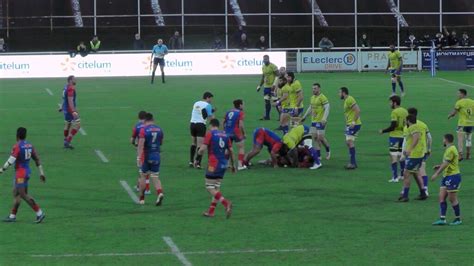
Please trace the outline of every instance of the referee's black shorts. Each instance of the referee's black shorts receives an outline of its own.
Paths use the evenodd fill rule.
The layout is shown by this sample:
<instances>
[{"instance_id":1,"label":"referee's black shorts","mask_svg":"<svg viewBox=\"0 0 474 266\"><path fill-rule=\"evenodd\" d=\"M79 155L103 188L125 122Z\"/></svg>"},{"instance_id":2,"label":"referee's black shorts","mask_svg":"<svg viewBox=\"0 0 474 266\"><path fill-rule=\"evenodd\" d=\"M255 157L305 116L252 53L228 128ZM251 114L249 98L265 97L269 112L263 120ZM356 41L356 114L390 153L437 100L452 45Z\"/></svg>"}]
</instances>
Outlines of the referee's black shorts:
<instances>
[{"instance_id":1,"label":"referee's black shorts","mask_svg":"<svg viewBox=\"0 0 474 266\"><path fill-rule=\"evenodd\" d=\"M190 123L190 132L192 137L204 137L206 133L206 125L203 123Z\"/></svg>"},{"instance_id":2,"label":"referee's black shorts","mask_svg":"<svg viewBox=\"0 0 474 266\"><path fill-rule=\"evenodd\" d=\"M164 66L165 64L164 58L159 58L155 57L154 60L154 65L157 65Z\"/></svg>"}]
</instances>

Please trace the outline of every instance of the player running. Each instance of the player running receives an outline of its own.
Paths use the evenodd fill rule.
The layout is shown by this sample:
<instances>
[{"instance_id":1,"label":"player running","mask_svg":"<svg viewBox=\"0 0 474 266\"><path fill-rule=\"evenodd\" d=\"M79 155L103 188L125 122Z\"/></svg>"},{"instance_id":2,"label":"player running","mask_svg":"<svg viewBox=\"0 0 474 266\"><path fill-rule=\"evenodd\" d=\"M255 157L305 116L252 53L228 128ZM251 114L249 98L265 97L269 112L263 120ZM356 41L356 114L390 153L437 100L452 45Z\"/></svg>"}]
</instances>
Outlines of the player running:
<instances>
[{"instance_id":1,"label":"player running","mask_svg":"<svg viewBox=\"0 0 474 266\"><path fill-rule=\"evenodd\" d=\"M249 165L251 159L260 153L263 147L266 146L271 156L273 168L278 168L278 156L286 156L288 151L288 147L282 143L282 141L278 135L268 129L264 128L256 128L253 134L253 147L251 151L245 156L244 164Z\"/></svg>"},{"instance_id":2,"label":"player running","mask_svg":"<svg viewBox=\"0 0 474 266\"><path fill-rule=\"evenodd\" d=\"M319 83L313 83L313 94L311 98L310 105L306 112L303 116L303 120L311 113L312 120L310 132L311 132L313 139L313 147L320 158L320 153L321 146L324 146L326 151L326 159L329 160L330 158L330 148L329 143L325 136L325 130L330 110L330 106L329 102L327 98L321 91L321 87Z\"/></svg>"},{"instance_id":3,"label":"player running","mask_svg":"<svg viewBox=\"0 0 474 266\"><path fill-rule=\"evenodd\" d=\"M146 113L144 121L144 126L140 129L138 142L137 155L137 163L141 170L139 186L140 190L140 199L139 204L144 205L145 203L146 175L149 175L153 182L156 190L157 195L156 206L160 206L164 198L164 195L159 175L161 159L160 152L163 141L164 134L161 128L154 123L154 119L152 113Z\"/></svg>"},{"instance_id":4,"label":"player running","mask_svg":"<svg viewBox=\"0 0 474 266\"><path fill-rule=\"evenodd\" d=\"M261 80L257 88L257 92L259 92L263 84L264 85L264 89L263 93L265 105L265 115L259 120L270 120L271 103L272 91L272 87L276 76L278 76L278 69L275 64L271 63L268 55L263 55L262 75Z\"/></svg>"},{"instance_id":5,"label":"player running","mask_svg":"<svg viewBox=\"0 0 474 266\"><path fill-rule=\"evenodd\" d=\"M340 99L344 101L344 113L346 125L345 133L346 139L346 145L349 147L350 161L344 168L348 170L353 170L357 168L355 142L358 132L361 128L360 109L354 97L350 96L348 88L344 87L340 87Z\"/></svg>"},{"instance_id":6,"label":"player running","mask_svg":"<svg viewBox=\"0 0 474 266\"><path fill-rule=\"evenodd\" d=\"M388 182L398 182L402 179L403 173L405 166L405 161L400 159L402 156L402 152L404 137L404 133L403 133L406 123L406 118L408 114L407 110L401 106L401 99L398 95L394 95L390 97L390 105L392 110L391 115L391 122L390 126L384 129L380 129L378 133L383 134L389 132L389 152L391 159L392 178ZM398 171L397 166L398 162L400 165L400 176L398 175Z\"/></svg>"},{"instance_id":7,"label":"player running","mask_svg":"<svg viewBox=\"0 0 474 266\"><path fill-rule=\"evenodd\" d=\"M140 111L138 114L138 121L133 128L132 133L132 135L130 139L131 144L135 147L139 146L138 145L138 137L140 130L144 127L144 123L147 112L145 111ZM145 194L150 194L149 185L149 175L147 175L146 178L146 187ZM139 174L137 180L136 190L139 191L139 185L141 174L141 169L139 168L138 170Z\"/></svg>"},{"instance_id":8,"label":"player running","mask_svg":"<svg viewBox=\"0 0 474 266\"><path fill-rule=\"evenodd\" d=\"M459 155L459 160L462 161L464 157L463 156L463 141L465 136L466 155L466 159L470 159L471 154L472 140L472 134L474 126L474 100L467 97L467 91L464 89L459 89L458 100L455 105L454 110L449 114L448 119L453 117L459 113L458 125L457 132L457 140Z\"/></svg>"},{"instance_id":9,"label":"player running","mask_svg":"<svg viewBox=\"0 0 474 266\"><path fill-rule=\"evenodd\" d=\"M214 117L213 113L215 112L211 104L213 99L213 94L209 92L205 92L203 95L203 99L194 103L190 123L190 130L192 141L190 149L190 156L189 167L195 167L199 169L201 168L201 158L203 157L198 158L198 164L194 163L197 148L201 146L204 137L206 133L206 123L207 119L213 119Z\"/></svg>"},{"instance_id":10,"label":"player running","mask_svg":"<svg viewBox=\"0 0 474 266\"><path fill-rule=\"evenodd\" d=\"M68 149L72 149L74 148L71 144L73 138L79 130L81 126L80 119L79 115L77 111L76 98L76 91L75 84L76 86L76 81L75 77L71 75L67 79L67 83L64 87L63 94L63 101L62 105L58 111L64 113L65 122L64 133L64 148Z\"/></svg>"},{"instance_id":11,"label":"player running","mask_svg":"<svg viewBox=\"0 0 474 266\"><path fill-rule=\"evenodd\" d=\"M158 66L159 64L161 73L162 83L165 83L165 75L164 70L165 62L164 58L167 53L168 55L168 49L166 45L164 44L162 39L157 39L157 44L153 46L150 65L153 61L153 67L151 80L151 84L155 83L154 82L155 74L157 66Z\"/></svg>"},{"instance_id":12,"label":"player running","mask_svg":"<svg viewBox=\"0 0 474 266\"><path fill-rule=\"evenodd\" d=\"M232 202L224 198L220 191L220 187L226 170L228 165L228 161L225 154L229 154L231 170L235 172L233 151L231 141L224 131L219 130L219 121L216 119L210 119L210 125L211 127L209 132L207 132L204 140L198 152L198 156L202 156L207 149L208 153L208 165L205 182L207 191L213 196L209 210L202 214L206 217L214 217L215 209L218 202L222 203L225 208L226 217L230 218L232 211ZM196 164L201 163L196 160Z\"/></svg>"},{"instance_id":13,"label":"player running","mask_svg":"<svg viewBox=\"0 0 474 266\"><path fill-rule=\"evenodd\" d=\"M401 79L401 75L403 63L403 58L399 50L397 50L396 51L394 43L390 45L390 50L388 54L388 61L386 71L390 70L391 75L392 95L396 95L396 82L397 84L397 81L401 91L401 96L403 97L405 95L403 83Z\"/></svg>"},{"instance_id":14,"label":"player running","mask_svg":"<svg viewBox=\"0 0 474 266\"><path fill-rule=\"evenodd\" d=\"M13 146L11 154L9 158L0 170L0 175L11 165L15 164L15 175L13 184L13 192L14 202L9 216L2 221L7 222L16 222L16 215L22 199L33 209L36 214L36 219L35 223L40 223L45 219L45 214L33 198L28 193L28 184L31 172L29 165L31 159L34 160L39 170L41 183L47 181L39 158L33 145L26 140L27 132L27 128L19 127L16 134L17 143Z\"/></svg>"},{"instance_id":15,"label":"player running","mask_svg":"<svg viewBox=\"0 0 474 266\"><path fill-rule=\"evenodd\" d=\"M424 131L418 123L416 117L413 115L408 115L406 119L408 127L407 130L406 142L403 149L404 158L402 160L406 157L406 168L404 172L404 176L403 189L401 194L397 201L402 202L408 202L409 200L408 196L411 182L410 178L410 174L412 174L416 181L420 191L420 195L415 199L419 200L423 200L427 199L426 191L423 187L423 183L421 178L419 174L419 170L422 165L425 156L426 150L426 141L424 138Z\"/></svg>"},{"instance_id":16,"label":"player running","mask_svg":"<svg viewBox=\"0 0 474 266\"><path fill-rule=\"evenodd\" d=\"M435 225L447 225L446 216L447 208L446 197L450 201L455 214L455 219L448 225L461 225L462 223L458 198L456 193L460 190L461 176L459 166L459 154L454 144L454 136L451 134L445 134L443 143L446 148L443 158L443 163L434 167L436 171L431 178L433 182L441 172L444 171L440 187L439 197L440 211L440 219L432 224Z\"/></svg>"},{"instance_id":17,"label":"player running","mask_svg":"<svg viewBox=\"0 0 474 266\"><path fill-rule=\"evenodd\" d=\"M244 118L245 116L243 110L244 104L241 99L233 100L234 108L230 110L225 114L224 120L224 129L227 135L231 141L235 142L238 148L238 168L237 166L238 171L247 169L247 166L243 164L245 153L245 141Z\"/></svg>"}]
</instances>

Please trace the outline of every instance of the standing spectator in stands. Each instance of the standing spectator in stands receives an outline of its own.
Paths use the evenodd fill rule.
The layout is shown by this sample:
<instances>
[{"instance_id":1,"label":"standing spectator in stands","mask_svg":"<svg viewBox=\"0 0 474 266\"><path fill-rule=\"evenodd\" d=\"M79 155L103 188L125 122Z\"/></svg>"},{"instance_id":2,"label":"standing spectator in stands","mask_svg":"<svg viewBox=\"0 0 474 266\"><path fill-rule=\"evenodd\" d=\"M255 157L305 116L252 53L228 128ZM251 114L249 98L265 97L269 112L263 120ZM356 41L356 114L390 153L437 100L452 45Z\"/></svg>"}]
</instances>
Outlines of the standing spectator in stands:
<instances>
[{"instance_id":1,"label":"standing spectator in stands","mask_svg":"<svg viewBox=\"0 0 474 266\"><path fill-rule=\"evenodd\" d=\"M135 33L135 38L133 42L133 49L136 50L144 50L145 48L143 40L142 40L140 35L138 32L136 35Z\"/></svg>"},{"instance_id":2,"label":"standing spectator in stands","mask_svg":"<svg viewBox=\"0 0 474 266\"><path fill-rule=\"evenodd\" d=\"M363 48L367 48L371 49L372 47L370 43L370 41L367 37L367 34L365 33L363 33L361 38L359 40L359 47Z\"/></svg>"},{"instance_id":3,"label":"standing spectator in stands","mask_svg":"<svg viewBox=\"0 0 474 266\"><path fill-rule=\"evenodd\" d=\"M94 35L91 41L90 42L90 51L95 53L99 51L100 50L101 42L98 37L97 35Z\"/></svg>"},{"instance_id":4,"label":"standing spectator in stands","mask_svg":"<svg viewBox=\"0 0 474 266\"><path fill-rule=\"evenodd\" d=\"M217 50L223 49L224 48L221 40L217 35L214 40L214 42L212 48L212 49Z\"/></svg>"},{"instance_id":5,"label":"standing spectator in stands","mask_svg":"<svg viewBox=\"0 0 474 266\"><path fill-rule=\"evenodd\" d=\"M459 46L459 39L458 39L455 31L453 30L450 34L446 27L443 27L446 38L447 45L451 47L455 47Z\"/></svg>"},{"instance_id":6,"label":"standing spectator in stands","mask_svg":"<svg viewBox=\"0 0 474 266\"><path fill-rule=\"evenodd\" d=\"M0 38L0 52L7 52L8 48L7 50L7 45L4 39L5 38Z\"/></svg>"},{"instance_id":7,"label":"standing spectator in stands","mask_svg":"<svg viewBox=\"0 0 474 266\"><path fill-rule=\"evenodd\" d=\"M405 45L410 48L412 49L410 50L416 49L418 47L418 43L419 43L415 36L413 35L415 34L410 34L408 38L405 42Z\"/></svg>"},{"instance_id":8,"label":"standing spectator in stands","mask_svg":"<svg viewBox=\"0 0 474 266\"><path fill-rule=\"evenodd\" d=\"M239 44L238 46L240 50L247 50L249 46L249 45L246 33L242 33Z\"/></svg>"},{"instance_id":9,"label":"standing spectator in stands","mask_svg":"<svg viewBox=\"0 0 474 266\"><path fill-rule=\"evenodd\" d=\"M467 33L468 32L464 32L460 41L460 45L464 47L469 47L471 44L470 38L469 37Z\"/></svg>"},{"instance_id":10,"label":"standing spectator in stands","mask_svg":"<svg viewBox=\"0 0 474 266\"><path fill-rule=\"evenodd\" d=\"M429 34L425 34L423 38L420 42L420 45L423 46L431 47L433 43L433 39L431 38Z\"/></svg>"},{"instance_id":11,"label":"standing spectator in stands","mask_svg":"<svg viewBox=\"0 0 474 266\"><path fill-rule=\"evenodd\" d=\"M169 49L174 50L183 49L183 42L181 37L179 31L175 31L173 36L169 39Z\"/></svg>"},{"instance_id":12,"label":"standing spectator in stands","mask_svg":"<svg viewBox=\"0 0 474 266\"><path fill-rule=\"evenodd\" d=\"M264 50L268 49L268 44L264 35L261 35L255 46L255 48L256 48L260 50Z\"/></svg>"},{"instance_id":13,"label":"standing spectator in stands","mask_svg":"<svg viewBox=\"0 0 474 266\"><path fill-rule=\"evenodd\" d=\"M319 46L322 50L323 51L330 51L334 46L334 45L331 40L328 39L328 37L324 37L320 40L319 45Z\"/></svg>"},{"instance_id":14,"label":"standing spectator in stands","mask_svg":"<svg viewBox=\"0 0 474 266\"><path fill-rule=\"evenodd\" d=\"M434 40L435 47L438 49L442 49L443 47L447 46L447 40L440 31L436 34L436 38Z\"/></svg>"}]
</instances>

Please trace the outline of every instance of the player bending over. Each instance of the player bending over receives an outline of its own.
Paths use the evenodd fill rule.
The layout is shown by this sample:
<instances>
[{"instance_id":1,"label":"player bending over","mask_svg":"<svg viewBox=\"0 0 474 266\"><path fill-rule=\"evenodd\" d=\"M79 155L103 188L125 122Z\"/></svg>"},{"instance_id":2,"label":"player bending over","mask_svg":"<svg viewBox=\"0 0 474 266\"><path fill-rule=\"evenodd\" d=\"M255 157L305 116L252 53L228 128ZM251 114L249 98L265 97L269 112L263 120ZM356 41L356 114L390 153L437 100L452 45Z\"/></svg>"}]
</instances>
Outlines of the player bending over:
<instances>
[{"instance_id":1,"label":"player bending over","mask_svg":"<svg viewBox=\"0 0 474 266\"><path fill-rule=\"evenodd\" d=\"M448 119L453 117L457 114L459 114L457 133L458 141L459 161L463 160L463 141L465 136L466 155L466 159L470 159L472 143L472 134L474 126L474 100L467 97L467 91L464 89L459 89L458 97L458 101L456 102L454 110L449 114Z\"/></svg>"},{"instance_id":2,"label":"player bending over","mask_svg":"<svg viewBox=\"0 0 474 266\"><path fill-rule=\"evenodd\" d=\"M236 99L233 103L235 107L227 112L224 118L224 129L231 141L235 142L238 148L238 168L237 166L238 171L247 169L247 166L243 164L245 153L245 144L244 115L245 117L243 110L244 104L241 99Z\"/></svg>"},{"instance_id":3,"label":"player bending over","mask_svg":"<svg viewBox=\"0 0 474 266\"><path fill-rule=\"evenodd\" d=\"M348 170L353 170L357 168L355 142L356 137L358 132L361 128L360 109L354 97L350 96L348 88L344 87L340 87L340 99L344 101L344 113L346 125L345 133L346 139L346 145L349 147L350 161L344 168Z\"/></svg>"},{"instance_id":4,"label":"player bending over","mask_svg":"<svg viewBox=\"0 0 474 266\"><path fill-rule=\"evenodd\" d=\"M157 66L158 66L159 64L161 73L162 83L165 83L165 75L164 70L165 62L164 58L167 53L168 55L168 50L167 46L163 43L162 39L157 39L157 44L153 46L151 57L153 61L153 67L151 80L151 84L155 83L154 82L155 74Z\"/></svg>"},{"instance_id":5,"label":"player bending over","mask_svg":"<svg viewBox=\"0 0 474 266\"><path fill-rule=\"evenodd\" d=\"M147 112L145 111L140 111L138 114L138 121L133 128L132 133L132 135L130 139L131 144L135 147L139 146L138 145L138 137L140 130L144 127L144 123ZM146 178L146 187L145 194L150 194L149 175L147 175ZM141 174L141 170L142 169L138 168L139 176L138 174L136 189L137 192L141 190L139 190L139 185Z\"/></svg>"},{"instance_id":6,"label":"player bending over","mask_svg":"<svg viewBox=\"0 0 474 266\"><path fill-rule=\"evenodd\" d=\"M160 206L164 198L164 194L159 176L160 164L161 162L160 149L163 143L164 134L162 130L159 126L155 125L153 116L150 112L145 115L144 127L140 130L138 142L137 155L137 163L141 170L139 186L140 190L140 199L139 204L144 205L145 203L146 175L149 175L153 182L156 190L157 195L156 206Z\"/></svg>"},{"instance_id":7,"label":"player bending over","mask_svg":"<svg viewBox=\"0 0 474 266\"><path fill-rule=\"evenodd\" d=\"M75 84L76 86L76 81L75 77L71 75L67 79L67 83L64 88L63 93L63 102L61 107L59 111L64 113L65 122L64 133L64 148L69 149L73 149L73 146L71 144L73 138L79 130L81 126L80 119L79 115L77 111L76 98L76 91Z\"/></svg>"},{"instance_id":8,"label":"player bending over","mask_svg":"<svg viewBox=\"0 0 474 266\"><path fill-rule=\"evenodd\" d=\"M451 203L456 218L449 225L462 225L460 208L457 193L460 189L461 177L459 166L459 154L456 148L453 144L454 138L453 134L445 134L443 143L446 148L443 158L443 161L441 165L436 165L434 168L436 171L431 178L433 182L443 170L443 178L441 182L439 195L440 213L440 219L432 224L434 225L447 225L446 218L447 207L446 198L448 198Z\"/></svg>"},{"instance_id":9,"label":"player bending over","mask_svg":"<svg viewBox=\"0 0 474 266\"><path fill-rule=\"evenodd\" d=\"M278 156L286 156L288 151L288 147L282 143L282 141L278 135L268 129L264 128L256 128L253 134L253 147L251 151L245 156L244 164L248 166L252 158L259 154L263 147L266 146L271 156L273 168L278 168Z\"/></svg>"},{"instance_id":10,"label":"player bending over","mask_svg":"<svg viewBox=\"0 0 474 266\"><path fill-rule=\"evenodd\" d=\"M40 160L32 144L26 141L27 132L27 128L19 127L16 134L17 143L13 146L11 154L9 158L0 170L0 175L11 165L15 164L15 175L13 184L13 192L14 202L9 216L3 220L6 222L16 222L16 215L22 199L33 209L36 214L36 219L35 223L40 223L45 219L45 214L33 198L28 193L28 183L31 172L29 165L31 158L35 161L40 173L40 180L44 183L46 179L43 168L41 165Z\"/></svg>"},{"instance_id":11,"label":"player bending over","mask_svg":"<svg viewBox=\"0 0 474 266\"><path fill-rule=\"evenodd\" d=\"M216 119L210 119L210 131L206 133L203 143L198 151L198 155L202 156L207 149L208 153L208 165L205 177L205 183L207 191L211 194L212 198L210 208L202 214L207 217L214 217L216 207L218 202L222 203L225 208L226 217L230 218L232 211L232 202L224 198L220 190L223 178L228 165L228 161L225 154L229 154L231 170L235 172L233 151L231 141L230 139L224 131L219 130L219 121ZM195 163L199 163L197 160Z\"/></svg>"}]
</instances>

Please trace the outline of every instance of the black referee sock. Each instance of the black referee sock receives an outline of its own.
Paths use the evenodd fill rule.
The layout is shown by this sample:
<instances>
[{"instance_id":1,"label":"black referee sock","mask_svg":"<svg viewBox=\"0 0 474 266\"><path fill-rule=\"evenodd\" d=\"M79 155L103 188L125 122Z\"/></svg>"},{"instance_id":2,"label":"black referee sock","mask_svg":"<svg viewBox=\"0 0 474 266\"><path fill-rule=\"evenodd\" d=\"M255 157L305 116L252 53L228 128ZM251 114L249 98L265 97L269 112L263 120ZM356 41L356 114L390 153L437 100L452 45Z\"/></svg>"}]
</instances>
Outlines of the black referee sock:
<instances>
[{"instance_id":1,"label":"black referee sock","mask_svg":"<svg viewBox=\"0 0 474 266\"><path fill-rule=\"evenodd\" d=\"M190 150L190 162L194 163L194 159L196 151L197 146L195 145L191 145Z\"/></svg>"},{"instance_id":2,"label":"black referee sock","mask_svg":"<svg viewBox=\"0 0 474 266\"><path fill-rule=\"evenodd\" d=\"M151 84L152 83L154 82L155 72L152 72Z\"/></svg>"},{"instance_id":3,"label":"black referee sock","mask_svg":"<svg viewBox=\"0 0 474 266\"><path fill-rule=\"evenodd\" d=\"M164 72L161 73L162 83L165 83L165 77Z\"/></svg>"}]
</instances>

